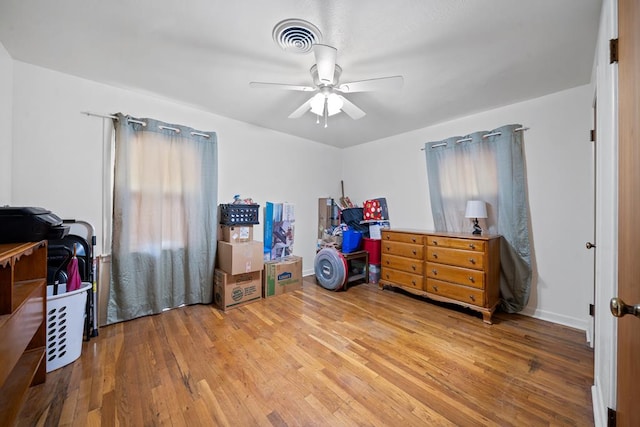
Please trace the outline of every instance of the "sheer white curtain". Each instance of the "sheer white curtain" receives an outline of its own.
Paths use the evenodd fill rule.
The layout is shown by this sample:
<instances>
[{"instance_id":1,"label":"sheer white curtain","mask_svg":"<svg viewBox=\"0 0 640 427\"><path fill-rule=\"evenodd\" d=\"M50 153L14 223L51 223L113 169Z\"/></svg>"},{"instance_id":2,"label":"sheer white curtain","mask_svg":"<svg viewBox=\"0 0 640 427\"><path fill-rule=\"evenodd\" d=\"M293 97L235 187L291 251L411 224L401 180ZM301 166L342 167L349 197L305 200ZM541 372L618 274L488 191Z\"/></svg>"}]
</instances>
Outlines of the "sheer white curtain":
<instances>
[{"instance_id":1,"label":"sheer white curtain","mask_svg":"<svg viewBox=\"0 0 640 427\"><path fill-rule=\"evenodd\" d=\"M467 200L482 200L486 202L488 218L481 225L486 234L501 234L501 288L502 308L510 312L521 311L527 304L530 292L532 274L529 232L529 217L522 131L522 125L515 124L501 127L492 131L484 131L425 144L426 161L431 205L436 231L457 232L471 232L471 220L464 217Z\"/></svg>"},{"instance_id":2,"label":"sheer white curtain","mask_svg":"<svg viewBox=\"0 0 640 427\"><path fill-rule=\"evenodd\" d=\"M498 189L496 159L493 147L489 144L483 144L482 135L487 132L461 137L454 137L430 145L427 159L432 164L428 168L430 172L429 179L432 207L436 227L439 231L462 232L472 232L472 223L465 215L466 204L467 200L481 200L487 203L487 219L478 219L482 228L487 234L497 234L497 212L493 207L497 206Z\"/></svg>"},{"instance_id":3,"label":"sheer white curtain","mask_svg":"<svg viewBox=\"0 0 640 427\"><path fill-rule=\"evenodd\" d=\"M118 114L115 123L115 140L113 186L112 263L109 300L107 310L107 324L155 313L185 304L208 303L212 302L212 288L216 243L217 197L217 147L216 134L146 118L133 118Z\"/></svg>"}]
</instances>

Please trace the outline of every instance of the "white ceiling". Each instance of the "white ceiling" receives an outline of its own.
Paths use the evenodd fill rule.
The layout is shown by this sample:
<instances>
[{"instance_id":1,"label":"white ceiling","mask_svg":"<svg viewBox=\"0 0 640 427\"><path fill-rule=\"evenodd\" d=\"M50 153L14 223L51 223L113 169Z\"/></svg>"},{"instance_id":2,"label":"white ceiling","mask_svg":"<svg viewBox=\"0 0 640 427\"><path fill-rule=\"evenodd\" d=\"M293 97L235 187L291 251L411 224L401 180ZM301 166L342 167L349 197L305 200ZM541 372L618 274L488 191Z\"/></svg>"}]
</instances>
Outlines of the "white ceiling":
<instances>
[{"instance_id":1,"label":"white ceiling","mask_svg":"<svg viewBox=\"0 0 640 427\"><path fill-rule=\"evenodd\" d=\"M13 59L116 86L166 97L224 116L338 147L346 147L424 127L458 117L586 84L590 82L601 0L195 0L183 1L161 0L1 0L0 5L0 40ZM283 51L271 38L275 24L287 18L303 19L320 28L323 43L338 48L338 63L343 69L341 82L397 75L404 75L404 86L399 93L371 92L345 95L368 114L356 122L343 113L330 117L328 129L318 125L312 112L294 120L286 117L310 97L310 93L249 88L250 81L311 85L310 67L315 63L313 53L303 55Z\"/></svg>"}]
</instances>

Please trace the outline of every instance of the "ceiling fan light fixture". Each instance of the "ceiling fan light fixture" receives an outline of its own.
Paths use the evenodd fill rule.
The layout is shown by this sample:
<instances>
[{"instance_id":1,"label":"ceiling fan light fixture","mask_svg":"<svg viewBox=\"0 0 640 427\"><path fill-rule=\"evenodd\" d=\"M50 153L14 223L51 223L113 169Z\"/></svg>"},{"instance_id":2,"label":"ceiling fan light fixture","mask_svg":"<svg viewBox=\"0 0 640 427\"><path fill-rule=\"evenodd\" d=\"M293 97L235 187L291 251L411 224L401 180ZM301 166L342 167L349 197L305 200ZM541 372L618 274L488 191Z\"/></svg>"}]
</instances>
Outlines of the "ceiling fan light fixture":
<instances>
[{"instance_id":1,"label":"ceiling fan light fixture","mask_svg":"<svg viewBox=\"0 0 640 427\"><path fill-rule=\"evenodd\" d=\"M328 116L332 116L341 112L343 105L343 101L338 95L334 93L330 93L326 95L321 93L317 93L310 101L311 112L319 116L324 116L325 110L325 104L326 102L327 114Z\"/></svg>"}]
</instances>

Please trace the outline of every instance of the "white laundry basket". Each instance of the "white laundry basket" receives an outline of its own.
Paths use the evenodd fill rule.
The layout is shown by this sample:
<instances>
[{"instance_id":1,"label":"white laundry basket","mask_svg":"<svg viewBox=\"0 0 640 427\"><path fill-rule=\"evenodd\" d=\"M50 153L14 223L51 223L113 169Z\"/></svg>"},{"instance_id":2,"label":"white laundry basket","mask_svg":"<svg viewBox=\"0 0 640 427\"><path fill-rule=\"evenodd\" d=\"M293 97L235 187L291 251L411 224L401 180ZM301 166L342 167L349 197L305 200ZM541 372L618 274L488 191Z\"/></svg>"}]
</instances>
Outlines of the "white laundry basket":
<instances>
[{"instance_id":1,"label":"white laundry basket","mask_svg":"<svg viewBox=\"0 0 640 427\"><path fill-rule=\"evenodd\" d=\"M59 368L76 360L81 354L86 311L87 292L93 285L89 282L82 282L82 286L77 290L69 292L64 292L64 285L61 285L60 294L47 296L47 344L46 361L47 373Z\"/></svg>"}]
</instances>

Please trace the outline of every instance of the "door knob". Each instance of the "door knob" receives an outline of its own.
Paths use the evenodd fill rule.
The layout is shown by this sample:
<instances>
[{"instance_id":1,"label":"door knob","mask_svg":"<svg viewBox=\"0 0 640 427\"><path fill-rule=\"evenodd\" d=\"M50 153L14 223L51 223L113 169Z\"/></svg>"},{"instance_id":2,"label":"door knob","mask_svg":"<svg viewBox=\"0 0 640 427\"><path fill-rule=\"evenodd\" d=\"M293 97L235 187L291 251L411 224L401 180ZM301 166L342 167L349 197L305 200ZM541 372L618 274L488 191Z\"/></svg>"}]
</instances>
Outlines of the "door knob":
<instances>
[{"instance_id":1,"label":"door knob","mask_svg":"<svg viewBox=\"0 0 640 427\"><path fill-rule=\"evenodd\" d=\"M592 242L587 242L586 244L586 248L589 249L596 248L596 245L591 243Z\"/></svg>"},{"instance_id":2,"label":"door knob","mask_svg":"<svg viewBox=\"0 0 640 427\"><path fill-rule=\"evenodd\" d=\"M631 314L635 316L640 318L640 304L633 305L629 305L625 304L623 300L619 298L615 297L610 300L610 309L614 317L622 317L627 314Z\"/></svg>"}]
</instances>

